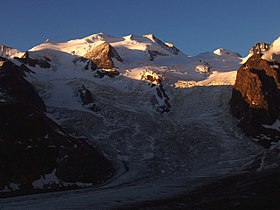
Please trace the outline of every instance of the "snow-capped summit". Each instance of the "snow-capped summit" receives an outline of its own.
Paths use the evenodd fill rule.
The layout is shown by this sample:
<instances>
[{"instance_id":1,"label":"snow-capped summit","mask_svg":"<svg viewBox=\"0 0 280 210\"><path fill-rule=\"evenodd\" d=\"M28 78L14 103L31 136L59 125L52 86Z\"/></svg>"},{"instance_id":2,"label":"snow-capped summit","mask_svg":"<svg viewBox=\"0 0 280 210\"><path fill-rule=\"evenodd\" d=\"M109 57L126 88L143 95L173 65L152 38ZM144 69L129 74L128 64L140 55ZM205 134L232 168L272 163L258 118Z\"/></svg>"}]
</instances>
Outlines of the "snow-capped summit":
<instances>
[{"instance_id":1,"label":"snow-capped summit","mask_svg":"<svg viewBox=\"0 0 280 210\"><path fill-rule=\"evenodd\" d=\"M81 39L88 41L86 42L93 43L99 41L105 41L109 43L122 41L123 39L123 38L112 36L107 34L103 32L101 32L99 33L90 35L84 38Z\"/></svg>"},{"instance_id":2,"label":"snow-capped summit","mask_svg":"<svg viewBox=\"0 0 280 210\"><path fill-rule=\"evenodd\" d=\"M37 46L33 47L30 51L39 51L47 49L50 49L67 53L78 56L83 56L89 53L93 49L97 46L105 42L109 43L111 47L115 49L119 55L123 58L125 63L131 63L140 62L144 63L154 59L159 56L178 55L180 51L172 44L166 44L152 34L142 35L143 36L135 35L130 35L122 37L117 37L108 35L104 33L98 33L86 37L81 39L77 39L59 43L51 41L47 41Z\"/></svg>"},{"instance_id":3,"label":"snow-capped summit","mask_svg":"<svg viewBox=\"0 0 280 210\"><path fill-rule=\"evenodd\" d=\"M0 56L7 58L11 58L17 56L19 56L23 54L24 53L14 48L9 47L2 44L0 44Z\"/></svg>"},{"instance_id":4,"label":"snow-capped summit","mask_svg":"<svg viewBox=\"0 0 280 210\"><path fill-rule=\"evenodd\" d=\"M213 52L214 54L222 56L226 55L239 57L240 59L241 55L239 53L233 52L229 50L227 50L223 48L219 48L214 51Z\"/></svg>"}]
</instances>

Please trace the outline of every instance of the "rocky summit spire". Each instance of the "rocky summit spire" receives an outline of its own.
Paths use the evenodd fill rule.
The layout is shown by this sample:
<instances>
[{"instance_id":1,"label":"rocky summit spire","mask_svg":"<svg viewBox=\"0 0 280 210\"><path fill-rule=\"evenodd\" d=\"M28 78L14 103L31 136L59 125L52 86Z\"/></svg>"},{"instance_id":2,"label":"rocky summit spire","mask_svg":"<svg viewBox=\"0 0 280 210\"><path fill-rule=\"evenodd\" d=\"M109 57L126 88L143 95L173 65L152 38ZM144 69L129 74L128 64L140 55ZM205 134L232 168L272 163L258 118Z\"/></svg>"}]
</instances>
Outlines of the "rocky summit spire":
<instances>
[{"instance_id":1,"label":"rocky summit spire","mask_svg":"<svg viewBox=\"0 0 280 210\"><path fill-rule=\"evenodd\" d=\"M259 42L255 44L251 49L249 53L252 54L260 54L269 50L270 50L270 46L271 48L270 44L268 44L264 42Z\"/></svg>"}]
</instances>

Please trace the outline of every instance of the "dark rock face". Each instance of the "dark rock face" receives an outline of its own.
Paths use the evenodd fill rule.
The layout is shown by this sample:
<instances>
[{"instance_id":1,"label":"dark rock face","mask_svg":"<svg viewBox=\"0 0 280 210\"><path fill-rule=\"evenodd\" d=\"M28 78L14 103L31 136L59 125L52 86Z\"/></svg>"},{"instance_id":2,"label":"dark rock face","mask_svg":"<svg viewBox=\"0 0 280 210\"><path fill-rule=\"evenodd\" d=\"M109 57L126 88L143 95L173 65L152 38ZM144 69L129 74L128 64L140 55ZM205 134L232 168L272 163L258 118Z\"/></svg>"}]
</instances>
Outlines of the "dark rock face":
<instances>
[{"instance_id":1,"label":"dark rock face","mask_svg":"<svg viewBox=\"0 0 280 210\"><path fill-rule=\"evenodd\" d=\"M82 105L83 105L88 108L88 109L92 111L97 112L101 110L95 102L94 97L90 90L88 89L83 85L82 86L78 91L80 100L81 100Z\"/></svg>"},{"instance_id":2,"label":"dark rock face","mask_svg":"<svg viewBox=\"0 0 280 210\"><path fill-rule=\"evenodd\" d=\"M95 63L88 59L83 57L78 57L74 59L73 58L73 63L76 64L77 62L81 62L86 63L85 67L83 68L86 70L90 70L94 71L97 70L97 65Z\"/></svg>"},{"instance_id":3,"label":"dark rock face","mask_svg":"<svg viewBox=\"0 0 280 210\"><path fill-rule=\"evenodd\" d=\"M154 61L154 59L158 56L167 56L167 55L160 52L149 50L148 51L149 55L149 59L150 61Z\"/></svg>"},{"instance_id":4,"label":"dark rock face","mask_svg":"<svg viewBox=\"0 0 280 210\"><path fill-rule=\"evenodd\" d=\"M83 85L82 86L79 90L79 95L83 104L86 105L87 105L94 102L93 96L91 92Z\"/></svg>"},{"instance_id":5,"label":"dark rock face","mask_svg":"<svg viewBox=\"0 0 280 210\"><path fill-rule=\"evenodd\" d=\"M165 91L164 87L160 79L157 78L151 75L147 75L142 78L143 79L153 83L151 83L151 88L155 88L155 95L152 99L152 103L156 106L157 106L157 112L161 113L161 114L165 112L169 112L171 108L171 106L169 102L169 98ZM154 84L155 83L157 84Z\"/></svg>"},{"instance_id":6,"label":"dark rock face","mask_svg":"<svg viewBox=\"0 0 280 210\"><path fill-rule=\"evenodd\" d=\"M45 57L45 59L34 59L30 58L29 54L28 50L21 58L17 57L14 58L25 64L29 64L27 65L34 67L37 65L38 65L42 68L50 68L51 66L49 62L52 61L49 58Z\"/></svg>"},{"instance_id":7,"label":"dark rock face","mask_svg":"<svg viewBox=\"0 0 280 210\"><path fill-rule=\"evenodd\" d=\"M27 68L23 65L19 67L14 64L6 59L0 57L0 62L3 62L1 66L0 67L0 88L3 94L4 93L6 94L5 95L9 96L9 100L15 101L20 101L22 104L31 106L43 111L45 110L45 106L42 100L35 91L32 85L24 79L25 72L28 72Z\"/></svg>"},{"instance_id":8,"label":"dark rock face","mask_svg":"<svg viewBox=\"0 0 280 210\"><path fill-rule=\"evenodd\" d=\"M116 50L107 42L105 42L97 46L92 50L83 56L86 58L93 61L97 66L97 68L102 69L112 69L116 67L113 62L112 58L114 58L121 62L123 62L121 58L118 54Z\"/></svg>"},{"instance_id":9,"label":"dark rock face","mask_svg":"<svg viewBox=\"0 0 280 210\"><path fill-rule=\"evenodd\" d=\"M160 84L156 89L157 94L159 98L163 101L163 104L159 105L157 109L158 112L160 113L169 112L171 108L171 106L169 102L169 98L165 91L165 90L162 84Z\"/></svg>"},{"instance_id":10,"label":"dark rock face","mask_svg":"<svg viewBox=\"0 0 280 210\"><path fill-rule=\"evenodd\" d=\"M12 191L16 189L12 185L16 185L19 192L33 192L36 187L33 181L43 179L45 175L53 173L56 178L56 182L50 182L46 181L41 188L46 187L49 189L58 189L65 187L65 183L72 183L79 182L97 184L102 183L114 174L115 170L113 166L98 149L88 144L86 139L77 139L70 136L58 125L44 114L45 106L43 102L36 92L31 84L26 81L23 77L22 69L11 62L6 60L0 62L0 190Z\"/></svg>"},{"instance_id":11,"label":"dark rock face","mask_svg":"<svg viewBox=\"0 0 280 210\"><path fill-rule=\"evenodd\" d=\"M280 112L280 73L279 64L275 62L270 62L261 58L262 54L260 51L256 51L261 53L254 53L245 64L241 66L237 73L236 82L234 86L230 103L232 114L240 120L239 125L247 134L256 138L259 142L265 146L270 146L271 142L280 140L280 134L279 130L269 127L279 118Z\"/></svg>"},{"instance_id":12,"label":"dark rock face","mask_svg":"<svg viewBox=\"0 0 280 210\"><path fill-rule=\"evenodd\" d=\"M92 50L84 55L83 57L91 61L96 64L97 71L96 72L96 77L102 78L106 75L110 77L113 77L119 75L119 73L116 69L116 67L112 59L113 58L117 59L118 61L123 62L122 58L118 55L117 51L107 42L105 42L97 46Z\"/></svg>"}]
</instances>

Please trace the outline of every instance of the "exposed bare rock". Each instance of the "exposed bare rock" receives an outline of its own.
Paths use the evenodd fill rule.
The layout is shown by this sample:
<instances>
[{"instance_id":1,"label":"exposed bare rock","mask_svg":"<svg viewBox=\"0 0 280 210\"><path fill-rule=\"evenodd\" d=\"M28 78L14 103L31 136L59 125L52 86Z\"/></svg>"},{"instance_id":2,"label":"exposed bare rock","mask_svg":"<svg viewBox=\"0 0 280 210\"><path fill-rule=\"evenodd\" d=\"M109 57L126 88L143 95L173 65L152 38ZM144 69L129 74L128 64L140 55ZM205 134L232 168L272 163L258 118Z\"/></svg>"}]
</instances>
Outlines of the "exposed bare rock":
<instances>
[{"instance_id":1,"label":"exposed bare rock","mask_svg":"<svg viewBox=\"0 0 280 210\"><path fill-rule=\"evenodd\" d=\"M52 60L48 59L50 58L44 57L44 59L36 59L30 58L29 54L28 50L23 56L19 58L20 57L16 57L14 58L21 62L25 64L29 64L27 65L34 67L37 65L41 67L42 68L50 68L51 66L49 62Z\"/></svg>"},{"instance_id":2,"label":"exposed bare rock","mask_svg":"<svg viewBox=\"0 0 280 210\"><path fill-rule=\"evenodd\" d=\"M259 42L257 43L253 46L249 52L249 54L258 54L268 51L270 48L271 47L270 44L268 44L264 42Z\"/></svg>"},{"instance_id":3,"label":"exposed bare rock","mask_svg":"<svg viewBox=\"0 0 280 210\"><path fill-rule=\"evenodd\" d=\"M10 100L15 101L20 101L21 104L28 105L32 107L36 107L38 109L43 111L45 110L45 106L43 101L42 100L35 91L32 85L24 79L23 75L24 76L27 68L23 65L19 67L14 64L8 60L0 57L0 62L2 59L2 64L0 67L0 87L3 92L10 97Z\"/></svg>"},{"instance_id":4,"label":"exposed bare rock","mask_svg":"<svg viewBox=\"0 0 280 210\"><path fill-rule=\"evenodd\" d=\"M169 102L169 98L165 91L164 87L161 80L153 75L148 74L146 75L142 75L142 79L147 81L151 82L151 87L154 88L155 88L155 94L153 98L151 100L153 104L157 107L157 112L161 113L168 112L170 111L171 107L170 103Z\"/></svg>"},{"instance_id":5,"label":"exposed bare rock","mask_svg":"<svg viewBox=\"0 0 280 210\"><path fill-rule=\"evenodd\" d=\"M208 74L212 73L212 72L214 69L209 63L205 61L200 59L199 62L202 64L197 65L195 69L197 73L198 72L202 74Z\"/></svg>"},{"instance_id":6,"label":"exposed bare rock","mask_svg":"<svg viewBox=\"0 0 280 210\"><path fill-rule=\"evenodd\" d=\"M122 62L122 60L120 56L119 56L117 52L108 42L103 42L105 43L100 44L84 55L84 57L93 61L97 66L97 68L102 69L113 69L116 67L112 59L113 58L117 59L118 61Z\"/></svg>"},{"instance_id":7,"label":"exposed bare rock","mask_svg":"<svg viewBox=\"0 0 280 210\"><path fill-rule=\"evenodd\" d=\"M280 73L279 64L275 62L270 62L261 58L262 54L257 49L257 53L251 56L245 64L241 66L237 73L236 82L234 86L230 102L231 110L234 116L240 119L240 126L248 135L252 136L265 146L269 146L271 142L280 140L280 130L276 127L272 125L278 120L280 113Z\"/></svg>"},{"instance_id":8,"label":"exposed bare rock","mask_svg":"<svg viewBox=\"0 0 280 210\"><path fill-rule=\"evenodd\" d=\"M85 67L83 68L86 70L90 70L94 71L97 70L97 67L95 63L88 59L83 57L79 57L79 56L73 59L73 63L76 64L77 62L81 62L86 63Z\"/></svg>"},{"instance_id":9,"label":"exposed bare rock","mask_svg":"<svg viewBox=\"0 0 280 210\"><path fill-rule=\"evenodd\" d=\"M150 61L154 61L154 59L158 56L168 56L165 54L160 52L149 50L148 51L149 55L149 59Z\"/></svg>"},{"instance_id":10,"label":"exposed bare rock","mask_svg":"<svg viewBox=\"0 0 280 210\"><path fill-rule=\"evenodd\" d=\"M114 175L115 170L111 162L105 158L103 154L96 148L88 144L86 139L77 139L70 136L57 124L44 114L45 107L44 103L35 91L32 85L26 81L23 77L22 69L8 60L2 59L0 67L0 189L5 191L1 191L1 197L7 191L16 191L20 193L33 192L37 189L48 189L55 190L71 186L77 186L76 182L88 183L92 185L99 184L105 181L110 177ZM46 178L51 176L51 179Z\"/></svg>"},{"instance_id":11,"label":"exposed bare rock","mask_svg":"<svg viewBox=\"0 0 280 210\"><path fill-rule=\"evenodd\" d=\"M0 44L0 56L8 58L8 57L12 57L16 55L21 54L22 52L16 49Z\"/></svg>"},{"instance_id":12,"label":"exposed bare rock","mask_svg":"<svg viewBox=\"0 0 280 210\"><path fill-rule=\"evenodd\" d=\"M92 111L96 112L101 110L97 105L95 102L93 95L89 89L87 89L83 84L82 86L78 91L80 100L81 100L82 105L83 105Z\"/></svg>"}]
</instances>

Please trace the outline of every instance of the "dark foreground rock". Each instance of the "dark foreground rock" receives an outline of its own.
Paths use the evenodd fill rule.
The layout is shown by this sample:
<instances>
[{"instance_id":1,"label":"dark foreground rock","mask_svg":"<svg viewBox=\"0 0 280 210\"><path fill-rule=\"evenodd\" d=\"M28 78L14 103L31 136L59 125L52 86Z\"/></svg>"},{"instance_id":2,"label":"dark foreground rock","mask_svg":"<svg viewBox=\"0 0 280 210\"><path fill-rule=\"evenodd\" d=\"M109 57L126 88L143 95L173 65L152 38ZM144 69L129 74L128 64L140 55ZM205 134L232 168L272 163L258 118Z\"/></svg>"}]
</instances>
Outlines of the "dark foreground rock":
<instances>
[{"instance_id":1,"label":"dark foreground rock","mask_svg":"<svg viewBox=\"0 0 280 210\"><path fill-rule=\"evenodd\" d=\"M105 158L101 151L94 147L88 144L86 139L77 139L70 136L57 124L44 114L45 107L44 103L34 90L33 86L24 79L23 67L19 67L7 60L2 58L0 65L0 194L5 195L15 191L20 192L33 192L37 189L58 189L72 186L90 186L102 183L114 175L115 171L114 167L110 161ZM84 185L82 183L88 183Z\"/></svg>"},{"instance_id":2,"label":"dark foreground rock","mask_svg":"<svg viewBox=\"0 0 280 210\"><path fill-rule=\"evenodd\" d=\"M251 56L246 63L241 66L237 73L236 82L234 86L230 103L231 110L233 115L240 120L239 124L245 133L253 137L263 145L269 147L272 141L280 141L280 130L276 127L277 121L280 115L280 63L272 62L262 59L262 50L256 50L256 53Z\"/></svg>"}]
</instances>

